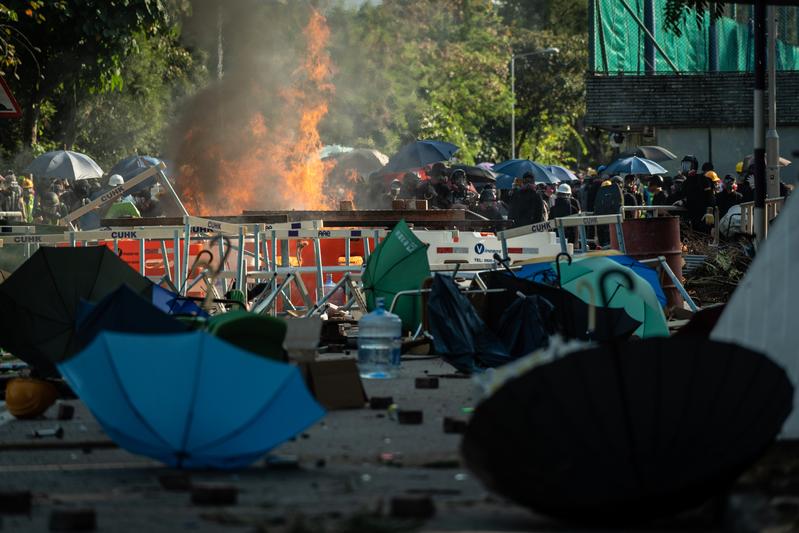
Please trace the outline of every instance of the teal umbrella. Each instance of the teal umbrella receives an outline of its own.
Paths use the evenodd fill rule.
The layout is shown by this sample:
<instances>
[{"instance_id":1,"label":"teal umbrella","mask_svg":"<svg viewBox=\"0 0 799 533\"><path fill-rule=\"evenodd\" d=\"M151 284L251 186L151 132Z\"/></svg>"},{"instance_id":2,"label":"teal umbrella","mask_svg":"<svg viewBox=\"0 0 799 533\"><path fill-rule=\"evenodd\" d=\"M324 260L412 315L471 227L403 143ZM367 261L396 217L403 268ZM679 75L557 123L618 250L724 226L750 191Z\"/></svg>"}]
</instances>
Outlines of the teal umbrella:
<instances>
[{"instance_id":1,"label":"teal umbrella","mask_svg":"<svg viewBox=\"0 0 799 533\"><path fill-rule=\"evenodd\" d=\"M427 252L428 245L420 241L403 220L399 222L384 240L370 256L362 277L363 284L366 295L368 310L376 308L376 299L382 296L385 300L385 305L388 310L395 295L402 291L420 289L424 280L431 276ZM402 320L404 330L415 330L421 321L421 297L406 297L399 299L394 311Z\"/></svg>"},{"instance_id":2,"label":"teal umbrella","mask_svg":"<svg viewBox=\"0 0 799 533\"><path fill-rule=\"evenodd\" d=\"M592 257L581 259L575 259L570 264L560 263L560 277L562 288L572 293L588 303L600 305L601 291L599 280L606 271L621 271L627 273L633 281L632 289L626 288L621 282L620 276L611 276L606 282L605 290L608 296L608 307L623 308L629 316L642 323L634 334L643 338L669 335L667 323L659 301L653 288L647 281L632 270L606 257Z\"/></svg>"}]
</instances>

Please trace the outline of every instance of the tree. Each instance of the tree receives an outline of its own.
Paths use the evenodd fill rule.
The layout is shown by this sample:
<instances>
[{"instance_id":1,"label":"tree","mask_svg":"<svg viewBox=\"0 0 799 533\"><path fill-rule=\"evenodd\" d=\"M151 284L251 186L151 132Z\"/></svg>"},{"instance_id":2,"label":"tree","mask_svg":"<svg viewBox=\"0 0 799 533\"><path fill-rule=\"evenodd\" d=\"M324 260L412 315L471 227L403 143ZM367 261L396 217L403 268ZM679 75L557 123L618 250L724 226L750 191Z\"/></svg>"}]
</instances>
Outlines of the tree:
<instances>
[{"instance_id":1,"label":"tree","mask_svg":"<svg viewBox=\"0 0 799 533\"><path fill-rule=\"evenodd\" d=\"M695 15L697 26L701 26L703 22L705 12L709 12L712 20L719 18L723 15L724 9L726 2L717 0L667 0L664 10L664 24L666 29L679 37L682 32L682 26L689 13L693 10Z\"/></svg>"},{"instance_id":2,"label":"tree","mask_svg":"<svg viewBox=\"0 0 799 533\"><path fill-rule=\"evenodd\" d=\"M91 94L119 90L124 82L121 75L124 60L137 45L136 36L153 36L169 27L178 4L151 0L128 0L124 2L101 0L54 0L19 2L17 7L3 6L2 13L12 34L17 36L15 41L5 40L5 65L13 70L15 80L10 80L23 109L22 131L18 138L25 145L30 146L38 142L39 122L48 105L54 106L58 112L50 118L57 121L61 141L68 146L73 144L77 136L77 115L82 99ZM25 43L24 49L31 57L19 53L19 43Z\"/></svg>"}]
</instances>

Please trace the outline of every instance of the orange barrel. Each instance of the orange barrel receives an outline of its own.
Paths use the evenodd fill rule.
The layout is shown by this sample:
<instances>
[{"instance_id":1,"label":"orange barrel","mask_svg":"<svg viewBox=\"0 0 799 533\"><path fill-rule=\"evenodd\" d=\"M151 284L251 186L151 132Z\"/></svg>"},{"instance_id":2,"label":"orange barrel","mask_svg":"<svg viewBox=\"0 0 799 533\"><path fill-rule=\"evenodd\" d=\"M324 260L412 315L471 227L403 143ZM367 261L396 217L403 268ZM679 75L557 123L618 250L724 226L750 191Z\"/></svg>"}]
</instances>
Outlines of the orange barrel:
<instances>
[{"instance_id":1,"label":"orange barrel","mask_svg":"<svg viewBox=\"0 0 799 533\"><path fill-rule=\"evenodd\" d=\"M664 256L669 266L679 280L682 280L682 245L680 237L679 217L673 216L630 219L624 221L622 227L627 255L637 259L650 259ZM661 276L661 283L668 301L668 305L682 307L684 299L669 276L664 272ZM615 231L612 227L610 234L612 248L620 249Z\"/></svg>"}]
</instances>

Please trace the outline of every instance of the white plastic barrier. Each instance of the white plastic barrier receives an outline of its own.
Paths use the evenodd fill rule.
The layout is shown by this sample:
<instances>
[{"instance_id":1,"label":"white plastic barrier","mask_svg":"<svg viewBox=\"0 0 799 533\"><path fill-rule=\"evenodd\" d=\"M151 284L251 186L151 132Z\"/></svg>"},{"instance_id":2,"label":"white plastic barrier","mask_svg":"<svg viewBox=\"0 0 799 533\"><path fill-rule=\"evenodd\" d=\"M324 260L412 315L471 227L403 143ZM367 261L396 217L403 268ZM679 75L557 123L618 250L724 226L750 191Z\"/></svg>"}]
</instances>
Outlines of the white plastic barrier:
<instances>
[{"instance_id":1,"label":"white plastic barrier","mask_svg":"<svg viewBox=\"0 0 799 533\"><path fill-rule=\"evenodd\" d=\"M493 254L503 254L502 242L494 233L472 232L453 230L414 230L414 234L423 242L429 244L428 251L428 257L431 265L440 265L457 262L469 264L494 263ZM528 233L508 239L506 254L514 261L555 256L562 250L562 243L554 232L548 232ZM572 244L566 244L568 250L570 254L573 250Z\"/></svg>"}]
</instances>

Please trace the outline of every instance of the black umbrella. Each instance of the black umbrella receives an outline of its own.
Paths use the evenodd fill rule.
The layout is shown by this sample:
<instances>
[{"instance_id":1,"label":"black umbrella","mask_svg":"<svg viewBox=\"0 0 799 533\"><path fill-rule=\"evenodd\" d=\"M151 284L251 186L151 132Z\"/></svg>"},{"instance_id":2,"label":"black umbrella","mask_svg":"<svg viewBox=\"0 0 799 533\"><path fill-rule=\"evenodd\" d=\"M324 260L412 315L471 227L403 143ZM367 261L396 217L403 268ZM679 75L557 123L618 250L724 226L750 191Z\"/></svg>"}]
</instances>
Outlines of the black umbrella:
<instances>
[{"instance_id":1,"label":"black umbrella","mask_svg":"<svg viewBox=\"0 0 799 533\"><path fill-rule=\"evenodd\" d=\"M517 298L501 313L498 335L512 358L516 358L531 353L540 348L548 346L550 336L556 328L552 318L554 307L549 301L538 295L524 295L517 292ZM498 312L498 308L493 311Z\"/></svg>"},{"instance_id":2,"label":"black umbrella","mask_svg":"<svg viewBox=\"0 0 799 533\"><path fill-rule=\"evenodd\" d=\"M677 159L677 156L667 149L659 146L639 146L634 151L626 153L621 157L630 156L635 156L658 162L673 160Z\"/></svg>"},{"instance_id":3,"label":"black umbrella","mask_svg":"<svg viewBox=\"0 0 799 533\"><path fill-rule=\"evenodd\" d=\"M784 371L765 356L735 345L696 339L653 338L624 344L615 349L607 346L576 352L535 368L507 383L476 408L461 445L466 463L488 487L521 504L544 513L574 521L616 523L645 520L695 507L728 487L773 441L792 408L793 389Z\"/></svg>"},{"instance_id":4,"label":"black umbrella","mask_svg":"<svg viewBox=\"0 0 799 533\"><path fill-rule=\"evenodd\" d=\"M435 352L458 369L467 372L479 371L483 368L498 366L510 360L506 349L494 333L488 329L466 296L461 293L451 277L438 274L433 279L431 290L427 304L429 330L433 337L433 345Z\"/></svg>"},{"instance_id":5,"label":"black umbrella","mask_svg":"<svg viewBox=\"0 0 799 533\"><path fill-rule=\"evenodd\" d=\"M487 287L508 289L507 291L487 293L484 297L484 307L487 311L484 315L485 324L493 331L499 331L502 325L500 318L502 310L507 309L517 297L517 292L527 295L538 295L547 300L554 308L552 312L552 321L555 325L555 329L552 333L557 332L567 339L576 339L605 341L613 339L628 339L641 323L631 317L622 308L594 307L595 325L592 332L589 327L591 306L570 292L548 285L516 277L507 272L495 271L479 274Z\"/></svg>"},{"instance_id":6,"label":"black umbrella","mask_svg":"<svg viewBox=\"0 0 799 533\"><path fill-rule=\"evenodd\" d=\"M0 341L3 347L32 366L42 376L58 376L54 363L62 360L69 354L80 300L96 302L126 283L134 292L148 296L152 283L132 269L105 246L68 248L40 248L0 286Z\"/></svg>"},{"instance_id":7,"label":"black umbrella","mask_svg":"<svg viewBox=\"0 0 799 533\"><path fill-rule=\"evenodd\" d=\"M75 333L73 337L72 346L68 349L69 355L79 352L86 346L102 331L110 331L128 333L145 333L154 334L177 333L189 331L189 327L181 322L160 310L126 285L123 285L108 295L95 305L84 301L79 306Z\"/></svg>"},{"instance_id":8,"label":"black umbrella","mask_svg":"<svg viewBox=\"0 0 799 533\"><path fill-rule=\"evenodd\" d=\"M481 185L491 183L495 183L496 179L496 174L492 171L483 167L459 164L451 166L450 173L456 170L463 170L471 183Z\"/></svg>"}]
</instances>

